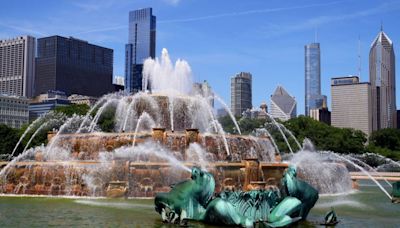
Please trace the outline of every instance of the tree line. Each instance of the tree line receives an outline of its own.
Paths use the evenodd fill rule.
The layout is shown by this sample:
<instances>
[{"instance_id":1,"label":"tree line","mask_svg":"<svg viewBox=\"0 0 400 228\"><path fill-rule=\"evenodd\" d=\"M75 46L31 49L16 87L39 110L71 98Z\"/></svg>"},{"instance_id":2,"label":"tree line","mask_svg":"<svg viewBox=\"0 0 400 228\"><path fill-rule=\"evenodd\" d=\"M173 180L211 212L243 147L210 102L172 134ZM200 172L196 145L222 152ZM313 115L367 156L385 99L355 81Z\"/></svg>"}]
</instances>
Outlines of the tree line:
<instances>
[{"instance_id":1,"label":"tree line","mask_svg":"<svg viewBox=\"0 0 400 228\"><path fill-rule=\"evenodd\" d=\"M306 138L310 139L318 150L327 150L345 154L353 153L360 154L367 152L379 154L394 160L400 160L400 129L382 129L371 133L369 137L361 131L349 128L340 128L334 127L305 116L300 116L283 122L281 121L276 121L292 132L300 143ZM289 150L281 134L275 125L267 119L236 118L243 135L254 133L257 128L266 128L274 138L280 150L288 152ZM221 124L226 132L232 134L238 134L233 122L229 116L219 118ZM290 145L294 150L299 149L293 138L286 134Z\"/></svg>"},{"instance_id":2,"label":"tree line","mask_svg":"<svg viewBox=\"0 0 400 228\"><path fill-rule=\"evenodd\" d=\"M400 160L400 129L384 129L373 132L369 137L359 130L347 128L337 128L304 116L300 116L283 122L278 120L278 123L292 132L300 143L306 138L310 139L318 150L328 150L343 153L353 153L358 154L370 152L379 154L395 160ZM237 118L238 124L241 130L242 134L254 134L257 128L263 128L267 129L275 140L280 150L287 153L289 149L277 127L270 121L266 119ZM0 155L6 155L12 152L19 139L25 131L29 124L27 124L18 129L11 128L3 124L0 124ZM103 132L112 132L114 128L114 122L115 108L109 108L104 111L97 123ZM80 115L85 115L90 110L88 105L71 104L73 105L57 107L54 111L70 117L75 114ZM232 134L238 133L233 122L229 116L226 116L218 119L226 132ZM34 138L29 147L47 144L47 132L53 129L45 128ZM26 136L17 150L17 154L21 152L34 132L32 129ZM293 138L286 134L290 145L295 151L299 149ZM96 110L92 110L91 116L95 116Z\"/></svg>"}]
</instances>

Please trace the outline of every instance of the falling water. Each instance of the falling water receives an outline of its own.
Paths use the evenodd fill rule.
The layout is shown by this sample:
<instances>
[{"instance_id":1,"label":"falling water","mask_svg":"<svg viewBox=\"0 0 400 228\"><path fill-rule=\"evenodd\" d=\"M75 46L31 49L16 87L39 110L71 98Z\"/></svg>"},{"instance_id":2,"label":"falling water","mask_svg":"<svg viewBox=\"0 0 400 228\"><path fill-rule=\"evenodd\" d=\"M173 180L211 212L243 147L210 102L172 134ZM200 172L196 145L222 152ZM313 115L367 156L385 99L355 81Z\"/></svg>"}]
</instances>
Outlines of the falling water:
<instances>
[{"instance_id":1,"label":"falling water","mask_svg":"<svg viewBox=\"0 0 400 228\"><path fill-rule=\"evenodd\" d=\"M75 121L82 119L82 117L77 115L74 115L66 121L59 129L55 136L50 140L49 144L46 149L46 155L48 155L52 150L54 145L58 142L60 133L61 133L66 129Z\"/></svg>"},{"instance_id":2,"label":"falling water","mask_svg":"<svg viewBox=\"0 0 400 228\"><path fill-rule=\"evenodd\" d=\"M133 116L133 114L137 115L138 110L135 110L135 105L139 103L140 102L145 102L150 105L151 110L146 110L151 112L154 115L155 121L160 122L160 117L158 104L156 102L153 97L146 93L140 92L132 96L131 100L124 110L122 110L120 115L124 116L123 117L123 123L120 122L119 119L116 119L116 126L120 126L119 132L124 132L128 131L128 128L132 130L133 126L129 126L129 122L128 121L132 120ZM117 108L121 106L121 103L125 103L124 99L118 104ZM142 100L144 101L139 101Z\"/></svg>"},{"instance_id":3,"label":"falling water","mask_svg":"<svg viewBox=\"0 0 400 228\"><path fill-rule=\"evenodd\" d=\"M39 118L32 122L24 132L15 146L12 152L9 157L10 158L12 158L14 155L19 145L27 134L29 132L35 127L36 127L36 124L43 120L45 116L40 116Z\"/></svg>"},{"instance_id":4,"label":"falling water","mask_svg":"<svg viewBox=\"0 0 400 228\"><path fill-rule=\"evenodd\" d=\"M131 101L128 105L125 111L125 116L122 127L122 132L126 132L127 125L128 121L131 117L133 108L136 103L136 100L144 93L136 93L133 97L132 95Z\"/></svg>"},{"instance_id":5,"label":"falling water","mask_svg":"<svg viewBox=\"0 0 400 228\"><path fill-rule=\"evenodd\" d=\"M132 161L135 161L140 162L141 160L141 156L146 155L153 155L160 158L167 160L171 166L178 168L179 168L188 172L192 172L190 171L192 170L187 167L180 161L174 157L170 151L164 148L160 145L156 143L149 142L145 142L145 143L140 144L133 148L132 146L130 147L123 147L116 149L113 155L118 158L128 158Z\"/></svg>"},{"instance_id":6,"label":"falling water","mask_svg":"<svg viewBox=\"0 0 400 228\"><path fill-rule=\"evenodd\" d=\"M98 108L99 105L102 104L110 98L111 97L116 95L112 94L107 94L98 100L90 109L86 114L81 124L76 133L81 133L84 128L84 126L89 120L93 111Z\"/></svg>"},{"instance_id":7,"label":"falling water","mask_svg":"<svg viewBox=\"0 0 400 228\"><path fill-rule=\"evenodd\" d=\"M226 137L226 135L220 123L216 120L214 120L219 132L219 133L221 136L223 140L226 151L228 156L230 156L230 153L228 143Z\"/></svg>"},{"instance_id":8,"label":"falling water","mask_svg":"<svg viewBox=\"0 0 400 228\"><path fill-rule=\"evenodd\" d=\"M30 149L18 155L19 156L14 157L12 161L8 162L6 166L1 169L0 173L0 177L6 180L8 173L9 168L14 165L21 160L29 156L34 154L35 150L34 149Z\"/></svg>"},{"instance_id":9,"label":"falling water","mask_svg":"<svg viewBox=\"0 0 400 228\"><path fill-rule=\"evenodd\" d=\"M168 106L170 114L170 121L171 131L174 131L174 97L172 96L168 96L168 100L169 104Z\"/></svg>"},{"instance_id":10,"label":"falling water","mask_svg":"<svg viewBox=\"0 0 400 228\"><path fill-rule=\"evenodd\" d=\"M214 97L218 102L219 100L219 102L227 112L228 113L236 128L239 134L241 135L241 131L239 126L233 114L229 108L226 104L219 96L214 93Z\"/></svg>"},{"instance_id":11,"label":"falling water","mask_svg":"<svg viewBox=\"0 0 400 228\"><path fill-rule=\"evenodd\" d=\"M385 162L389 162L388 163L398 167L400 167L400 163L393 160L389 158L383 156L379 154L371 153L365 153L362 155L366 156L370 156L377 157L385 161Z\"/></svg>"},{"instance_id":12,"label":"falling water","mask_svg":"<svg viewBox=\"0 0 400 228\"><path fill-rule=\"evenodd\" d=\"M46 123L42 125L38 128L37 129L32 135L28 142L27 143L22 153L23 153L28 149L30 144L38 133L43 129L49 125L49 123Z\"/></svg>"},{"instance_id":13,"label":"falling water","mask_svg":"<svg viewBox=\"0 0 400 228\"><path fill-rule=\"evenodd\" d=\"M345 157L355 162L359 162L360 163L364 166L369 168L374 174L376 174L383 179L386 183L387 184L391 187L392 187L391 183L378 172L375 171L371 166L364 162L356 158L352 157L348 155L345 156Z\"/></svg>"},{"instance_id":14,"label":"falling water","mask_svg":"<svg viewBox=\"0 0 400 228\"><path fill-rule=\"evenodd\" d=\"M98 121L102 114L108 106L116 102L118 102L118 99L115 98L113 99L108 100L100 107L95 116L90 124L89 128L89 132L93 132L95 127L96 127Z\"/></svg>"},{"instance_id":15,"label":"falling water","mask_svg":"<svg viewBox=\"0 0 400 228\"><path fill-rule=\"evenodd\" d=\"M278 147L274 139L267 129L263 128L258 128L260 129L256 129L256 136L258 137L263 134L266 134L267 136L271 141L275 149L276 153L276 154L280 154L279 148Z\"/></svg>"},{"instance_id":16,"label":"falling water","mask_svg":"<svg viewBox=\"0 0 400 228\"><path fill-rule=\"evenodd\" d=\"M293 153L293 151L290 145L286 136L282 130L279 125L276 121L270 114L266 113L267 115L271 120L277 128L281 134L287 145L291 153Z\"/></svg>"},{"instance_id":17,"label":"falling water","mask_svg":"<svg viewBox=\"0 0 400 228\"><path fill-rule=\"evenodd\" d=\"M191 97L190 96L189 114L191 118L192 123L191 124L191 128L196 128L203 132L213 132L210 128L214 128L214 133L218 133L218 128L215 123L216 118L210 105L202 96L198 95Z\"/></svg>"},{"instance_id":18,"label":"falling water","mask_svg":"<svg viewBox=\"0 0 400 228\"><path fill-rule=\"evenodd\" d=\"M345 166L339 163L333 163L329 160L327 156L323 156L321 153L301 150L293 155L289 162L297 167L300 178L304 180L310 184L315 188L322 194L329 194L344 193L352 191L352 186L351 177L349 172Z\"/></svg>"},{"instance_id":19,"label":"falling water","mask_svg":"<svg viewBox=\"0 0 400 228\"><path fill-rule=\"evenodd\" d=\"M147 112L143 112L138 119L134 134L133 142L132 143L132 150L134 149L138 132L140 125L141 124L143 120L147 120L150 124L150 126L152 129L155 125L154 121L151 117Z\"/></svg>"},{"instance_id":20,"label":"falling water","mask_svg":"<svg viewBox=\"0 0 400 228\"><path fill-rule=\"evenodd\" d=\"M187 151L190 155L194 153L195 157L189 156L192 157L192 161L197 161L200 165L201 169L207 171L207 168L208 162L205 156L206 154L206 153L201 146L197 143L191 143L188 148Z\"/></svg>"},{"instance_id":21,"label":"falling water","mask_svg":"<svg viewBox=\"0 0 400 228\"><path fill-rule=\"evenodd\" d=\"M285 131L286 132L291 136L289 137L292 137L297 145L300 151L302 148L302 147L298 140L297 139L292 132L288 129L282 124L279 124L279 126L283 128Z\"/></svg>"},{"instance_id":22,"label":"falling water","mask_svg":"<svg viewBox=\"0 0 400 228\"><path fill-rule=\"evenodd\" d=\"M357 168L371 179L383 192L387 195L389 199L392 199L391 195L387 192L379 182L367 171L363 168L357 164L346 158L335 153L326 151L325 153L327 153L336 157L341 160L345 161Z\"/></svg>"}]
</instances>

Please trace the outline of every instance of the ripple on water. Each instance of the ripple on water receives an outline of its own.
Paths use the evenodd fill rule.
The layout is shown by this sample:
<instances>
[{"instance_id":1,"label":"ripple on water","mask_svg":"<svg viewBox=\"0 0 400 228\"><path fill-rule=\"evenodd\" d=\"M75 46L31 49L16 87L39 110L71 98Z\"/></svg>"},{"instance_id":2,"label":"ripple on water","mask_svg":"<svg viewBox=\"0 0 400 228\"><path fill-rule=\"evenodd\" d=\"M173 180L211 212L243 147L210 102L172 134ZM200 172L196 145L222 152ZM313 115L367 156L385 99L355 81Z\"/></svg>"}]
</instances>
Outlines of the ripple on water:
<instances>
[{"instance_id":1,"label":"ripple on water","mask_svg":"<svg viewBox=\"0 0 400 228\"><path fill-rule=\"evenodd\" d=\"M109 202L105 201L89 200L76 200L73 202L80 204L91 206L104 207L114 208L125 209L137 209L141 208L146 209L152 209L155 207L152 205L140 204L136 203L124 202Z\"/></svg>"},{"instance_id":2,"label":"ripple on water","mask_svg":"<svg viewBox=\"0 0 400 228\"><path fill-rule=\"evenodd\" d=\"M320 209L324 209L334 207L348 207L364 209L368 209L369 207L369 206L365 204L355 200L345 199L336 199L334 200L321 202L316 204L315 207L315 208Z\"/></svg>"}]
</instances>

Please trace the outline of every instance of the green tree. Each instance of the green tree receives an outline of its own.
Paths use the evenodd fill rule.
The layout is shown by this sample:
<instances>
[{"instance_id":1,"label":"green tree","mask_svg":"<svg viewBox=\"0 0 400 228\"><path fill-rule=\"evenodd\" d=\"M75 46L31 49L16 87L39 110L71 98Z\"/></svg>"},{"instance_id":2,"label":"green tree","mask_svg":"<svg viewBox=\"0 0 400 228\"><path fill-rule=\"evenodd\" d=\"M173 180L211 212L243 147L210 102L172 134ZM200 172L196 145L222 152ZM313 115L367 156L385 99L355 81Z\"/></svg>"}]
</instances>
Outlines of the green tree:
<instances>
[{"instance_id":1,"label":"green tree","mask_svg":"<svg viewBox=\"0 0 400 228\"><path fill-rule=\"evenodd\" d=\"M377 147L385 148L391 150L400 150L400 130L398 129L386 128L387 129L382 129L374 132L370 135L369 140L370 144L371 144Z\"/></svg>"},{"instance_id":2,"label":"green tree","mask_svg":"<svg viewBox=\"0 0 400 228\"><path fill-rule=\"evenodd\" d=\"M109 107L104 110L99 119L98 124L103 132L111 132L114 130L115 122L115 116L116 108L114 107Z\"/></svg>"},{"instance_id":3,"label":"green tree","mask_svg":"<svg viewBox=\"0 0 400 228\"><path fill-rule=\"evenodd\" d=\"M266 121L265 119L257 119L243 118L238 121L238 124L242 134L248 134L252 133L255 129L263 127ZM231 121L233 124L232 120Z\"/></svg>"},{"instance_id":4,"label":"green tree","mask_svg":"<svg viewBox=\"0 0 400 228\"><path fill-rule=\"evenodd\" d=\"M65 114L66 115L70 117L74 114L79 115L84 115L88 112L89 108L89 106L85 104L72 104L70 105L64 106L60 106L56 107L54 111L56 112L60 112Z\"/></svg>"},{"instance_id":5,"label":"green tree","mask_svg":"<svg viewBox=\"0 0 400 228\"><path fill-rule=\"evenodd\" d=\"M237 133L236 131L235 133L236 129L235 126L232 120L229 115L225 115L227 116L220 117L218 120L226 133L232 133L230 134Z\"/></svg>"},{"instance_id":6,"label":"green tree","mask_svg":"<svg viewBox=\"0 0 400 228\"><path fill-rule=\"evenodd\" d=\"M366 149L366 151L373 153L379 154L394 160L400 160L400 130L398 129L392 129L388 128L372 132L369 138L369 144Z\"/></svg>"},{"instance_id":7,"label":"green tree","mask_svg":"<svg viewBox=\"0 0 400 228\"><path fill-rule=\"evenodd\" d=\"M364 146L367 140L366 135L361 131L348 128L336 128L315 120L309 117L299 116L299 117L290 119L283 124L296 136L299 141L303 141L305 137L308 138L313 142L317 149L324 150L329 150L342 153L364 153Z\"/></svg>"},{"instance_id":8,"label":"green tree","mask_svg":"<svg viewBox=\"0 0 400 228\"><path fill-rule=\"evenodd\" d=\"M7 126L8 125L2 124L0 124L0 139L1 137L0 144L0 154L3 155L10 154L13 150L15 146L19 139L18 130Z\"/></svg>"}]
</instances>

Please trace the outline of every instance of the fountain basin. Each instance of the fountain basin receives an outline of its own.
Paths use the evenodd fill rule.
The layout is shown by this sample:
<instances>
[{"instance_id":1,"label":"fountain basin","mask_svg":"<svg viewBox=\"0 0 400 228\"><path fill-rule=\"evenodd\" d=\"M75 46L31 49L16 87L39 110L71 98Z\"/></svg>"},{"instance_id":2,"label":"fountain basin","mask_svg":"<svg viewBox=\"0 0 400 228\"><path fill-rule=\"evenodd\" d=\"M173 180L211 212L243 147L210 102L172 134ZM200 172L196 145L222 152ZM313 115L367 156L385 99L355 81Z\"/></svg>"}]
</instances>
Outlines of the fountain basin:
<instances>
[{"instance_id":1,"label":"fountain basin","mask_svg":"<svg viewBox=\"0 0 400 228\"><path fill-rule=\"evenodd\" d=\"M159 192L166 192L170 190L170 186L180 180L190 178L190 173L176 168L167 162L147 162L113 161L106 164L99 161L77 161L28 161L16 163L7 176L7 180L2 185L1 192L7 194L55 195L95 196L118 197L152 197ZM265 188L267 184L271 187L271 185L278 186L283 173L288 165L284 163L277 163L255 162L255 166L249 166L248 161L240 162L217 162L209 163L205 168L211 172L214 176L216 181L216 191L219 192L223 190L249 190L249 186L260 188ZM188 162L182 163L187 167L197 166L196 163ZM110 168L106 170L97 170L99 164ZM0 166L3 167L8 163L1 161ZM21 188L22 184L25 188L25 191L16 190ZM91 180L87 180L88 174L91 174ZM271 176L274 176L272 183ZM258 175L254 176L255 171Z\"/></svg>"}]
</instances>

